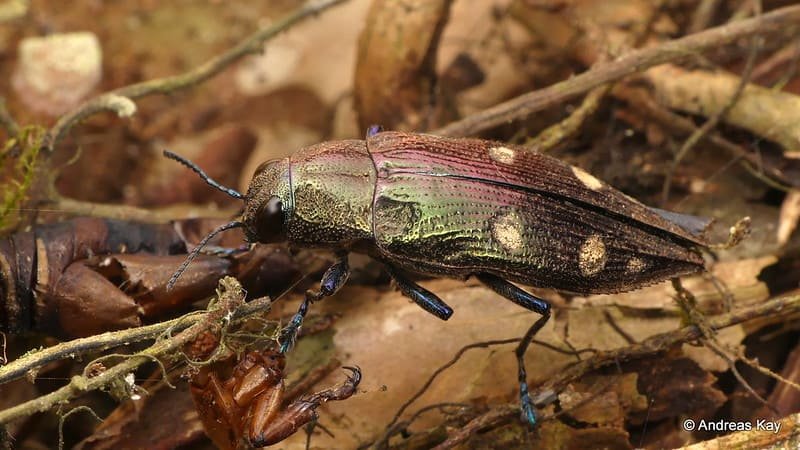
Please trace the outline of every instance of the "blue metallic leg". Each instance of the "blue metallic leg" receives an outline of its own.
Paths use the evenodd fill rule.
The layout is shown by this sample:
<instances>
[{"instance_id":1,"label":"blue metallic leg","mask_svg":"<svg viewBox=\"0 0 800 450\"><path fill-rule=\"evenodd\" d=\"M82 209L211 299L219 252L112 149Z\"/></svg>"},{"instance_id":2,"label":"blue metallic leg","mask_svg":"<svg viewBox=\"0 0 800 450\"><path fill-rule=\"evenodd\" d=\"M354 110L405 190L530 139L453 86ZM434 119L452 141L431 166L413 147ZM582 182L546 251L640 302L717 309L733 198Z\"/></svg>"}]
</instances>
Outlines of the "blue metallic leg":
<instances>
[{"instance_id":1,"label":"blue metallic leg","mask_svg":"<svg viewBox=\"0 0 800 450\"><path fill-rule=\"evenodd\" d=\"M369 126L369 127L366 133L366 137L367 139L383 131L384 130L382 126L373 124L373 125Z\"/></svg>"},{"instance_id":2,"label":"blue metallic leg","mask_svg":"<svg viewBox=\"0 0 800 450\"><path fill-rule=\"evenodd\" d=\"M524 359L525 354L533 339L550 318L550 310L551 306L548 302L533 295L519 288L506 280L491 274L476 274L479 280L500 295L523 307L543 315L528 330L518 345L515 351L518 363L518 371L519 391L523 420L527 421L531 427L536 424L536 412L528 389L527 376Z\"/></svg>"},{"instance_id":3,"label":"blue metallic leg","mask_svg":"<svg viewBox=\"0 0 800 450\"><path fill-rule=\"evenodd\" d=\"M453 313L453 309L445 303L434 294L404 277L401 273L394 268L387 265L386 269L390 276L395 282L403 294L411 299L426 311L443 320L449 319Z\"/></svg>"},{"instance_id":4,"label":"blue metallic leg","mask_svg":"<svg viewBox=\"0 0 800 450\"><path fill-rule=\"evenodd\" d=\"M327 270L321 279L319 291L307 290L305 298L300 307L287 326L282 329L279 338L281 352L286 353L294 346L303 321L311 304L335 293L346 283L350 273L347 254L341 254L338 261Z\"/></svg>"}]
</instances>

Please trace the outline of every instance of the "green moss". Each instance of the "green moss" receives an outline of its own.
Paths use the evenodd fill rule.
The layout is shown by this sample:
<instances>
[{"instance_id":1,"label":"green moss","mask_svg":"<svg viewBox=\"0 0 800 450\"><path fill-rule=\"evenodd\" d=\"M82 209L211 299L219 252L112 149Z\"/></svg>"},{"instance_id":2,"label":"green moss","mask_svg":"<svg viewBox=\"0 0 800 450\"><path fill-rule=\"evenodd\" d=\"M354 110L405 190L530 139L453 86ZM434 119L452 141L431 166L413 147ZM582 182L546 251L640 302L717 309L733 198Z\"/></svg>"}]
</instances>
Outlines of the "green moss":
<instances>
[{"instance_id":1,"label":"green moss","mask_svg":"<svg viewBox=\"0 0 800 450\"><path fill-rule=\"evenodd\" d=\"M2 193L2 204L0 204L0 232L6 231L14 227L19 222L19 211L25 200L36 175L38 159L45 130L38 126L29 126L22 129L16 138L9 139L3 147L0 157L0 170L7 175L5 180L0 183L0 193ZM13 167L5 167L11 160L15 161Z\"/></svg>"}]
</instances>

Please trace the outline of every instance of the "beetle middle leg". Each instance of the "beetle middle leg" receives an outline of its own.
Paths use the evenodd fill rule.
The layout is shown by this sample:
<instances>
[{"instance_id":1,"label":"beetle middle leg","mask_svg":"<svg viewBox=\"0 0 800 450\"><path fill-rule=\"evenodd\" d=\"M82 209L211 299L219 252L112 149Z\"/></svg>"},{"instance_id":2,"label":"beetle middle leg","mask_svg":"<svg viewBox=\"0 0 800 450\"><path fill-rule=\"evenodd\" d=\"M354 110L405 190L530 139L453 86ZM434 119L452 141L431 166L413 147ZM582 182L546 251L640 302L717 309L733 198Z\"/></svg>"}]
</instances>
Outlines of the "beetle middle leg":
<instances>
[{"instance_id":1,"label":"beetle middle leg","mask_svg":"<svg viewBox=\"0 0 800 450\"><path fill-rule=\"evenodd\" d=\"M391 278L393 279L403 294L411 299L426 311L443 320L447 320L452 316L453 312L452 308L445 303L434 294L413 282L408 279L391 266L387 265L386 269Z\"/></svg>"},{"instance_id":2,"label":"beetle middle leg","mask_svg":"<svg viewBox=\"0 0 800 450\"><path fill-rule=\"evenodd\" d=\"M337 255L338 261L331 266L324 274L320 283L320 287L318 291L308 290L297 312L293 317L288 325L281 330L279 341L281 345L280 350L283 354L289 351L295 344L299 330L311 304L335 293L345 284L350 274L350 270L348 261L348 257L346 253L341 253Z\"/></svg>"},{"instance_id":3,"label":"beetle middle leg","mask_svg":"<svg viewBox=\"0 0 800 450\"><path fill-rule=\"evenodd\" d=\"M494 275L482 273L475 275L479 280L500 295L525 308L543 315L528 330L518 345L515 351L518 363L519 392L522 412L524 418L532 427L536 422L536 412L529 392L524 357L527 350L536 334L540 331L550 318L550 303L531 294L503 279Z\"/></svg>"}]
</instances>

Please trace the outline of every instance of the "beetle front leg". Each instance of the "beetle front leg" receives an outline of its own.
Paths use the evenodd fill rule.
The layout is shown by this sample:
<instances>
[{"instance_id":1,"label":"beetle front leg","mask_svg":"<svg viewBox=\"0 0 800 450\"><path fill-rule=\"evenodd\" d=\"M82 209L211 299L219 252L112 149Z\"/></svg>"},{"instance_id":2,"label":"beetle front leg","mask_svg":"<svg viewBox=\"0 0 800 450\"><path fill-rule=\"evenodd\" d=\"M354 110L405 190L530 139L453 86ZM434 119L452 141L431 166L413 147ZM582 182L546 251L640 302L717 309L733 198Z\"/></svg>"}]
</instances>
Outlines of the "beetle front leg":
<instances>
[{"instance_id":1,"label":"beetle front leg","mask_svg":"<svg viewBox=\"0 0 800 450\"><path fill-rule=\"evenodd\" d=\"M536 412L529 392L524 357L527 350L536 334L540 331L550 318L550 310L551 306L548 302L533 295L519 288L506 280L491 274L477 274L476 277L495 292L517 304L542 315L528 330L518 345L515 351L518 363L518 370L519 392L523 418L533 427L536 422Z\"/></svg>"},{"instance_id":2,"label":"beetle front leg","mask_svg":"<svg viewBox=\"0 0 800 450\"><path fill-rule=\"evenodd\" d=\"M282 412L271 417L269 421L260 421L260 428L251 428L249 436L249 443L255 447L260 447L274 444L285 439L303 426L317 419L316 409L324 402L344 400L352 396L355 392L361 380L361 370L357 367L343 367L353 373L341 385L315 393L308 397L294 401Z\"/></svg>"},{"instance_id":3,"label":"beetle front leg","mask_svg":"<svg viewBox=\"0 0 800 450\"><path fill-rule=\"evenodd\" d=\"M406 278L401 273L391 266L387 265L386 269L391 278L393 279L402 293L411 299L426 311L443 320L447 320L453 315L453 309L445 303L434 294Z\"/></svg>"},{"instance_id":4,"label":"beetle front leg","mask_svg":"<svg viewBox=\"0 0 800 450\"><path fill-rule=\"evenodd\" d=\"M281 353L286 353L294 346L303 321L311 304L335 293L344 285L349 277L350 273L348 258L346 253L342 253L338 255L338 261L331 266L324 274L320 283L320 287L318 291L314 291L308 290L303 301L300 306L297 313L293 317L288 325L281 330L279 340L281 344L280 349Z\"/></svg>"}]
</instances>

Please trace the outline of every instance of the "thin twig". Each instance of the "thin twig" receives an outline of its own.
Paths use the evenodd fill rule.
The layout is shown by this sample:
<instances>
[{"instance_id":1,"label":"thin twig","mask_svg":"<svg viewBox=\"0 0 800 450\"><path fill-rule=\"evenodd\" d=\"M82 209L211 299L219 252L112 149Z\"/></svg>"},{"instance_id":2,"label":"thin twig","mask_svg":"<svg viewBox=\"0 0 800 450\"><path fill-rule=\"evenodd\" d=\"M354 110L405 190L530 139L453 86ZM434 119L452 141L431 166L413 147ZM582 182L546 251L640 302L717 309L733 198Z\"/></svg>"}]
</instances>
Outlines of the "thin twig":
<instances>
[{"instance_id":1,"label":"thin twig","mask_svg":"<svg viewBox=\"0 0 800 450\"><path fill-rule=\"evenodd\" d=\"M211 78L244 56L262 51L264 43L298 22L315 15L346 0L320 0L309 2L275 23L259 30L226 52L183 74L145 81L116 89L89 100L74 110L62 116L45 137L43 145L48 152L52 152L67 132L79 121L98 112L111 109L116 111L114 104L120 101L110 102L110 100L122 98L130 100L154 94L165 94L192 86Z\"/></svg>"},{"instance_id":2,"label":"thin twig","mask_svg":"<svg viewBox=\"0 0 800 450\"><path fill-rule=\"evenodd\" d=\"M617 85L612 92L614 96L627 102L636 110L657 121L662 125L674 132L689 134L697 130L697 126L690 120L665 108L657 103L642 90L623 85ZM761 180L768 182L772 185L781 184L785 186L775 186L785 191L789 185L797 184L797 180L792 180L779 170L772 166L764 166L760 158L755 154L723 137L718 133L712 132L703 137L715 146L726 151L734 157L741 159L745 162L744 166L752 175Z\"/></svg>"},{"instance_id":3,"label":"thin twig","mask_svg":"<svg viewBox=\"0 0 800 450\"><path fill-rule=\"evenodd\" d=\"M518 418L520 411L516 407L512 412L505 408L511 405L504 405L501 407L491 410L487 413L476 417L471 420L465 425L452 434L443 442L434 447L433 450L448 450L459 447L459 445L465 443L469 437L483 430L495 428L508 422L513 419L516 414ZM540 421L545 421L557 418L561 416L567 415L597 399L601 395L606 392L616 381L612 378L598 386L593 386L590 393L579 401L553 414L544 414L540 416Z\"/></svg>"},{"instance_id":4,"label":"thin twig","mask_svg":"<svg viewBox=\"0 0 800 450\"><path fill-rule=\"evenodd\" d=\"M594 355L565 369L556 377L536 390L542 392L550 390L560 391L561 387L591 371L619 361L620 362L646 357L668 349L677 344L697 339L703 336L698 326L690 325L673 331L652 336L639 343L608 351L599 351ZM775 299L758 305L709 318L707 322L711 330L717 330L733 326L746 321L773 316L784 316L800 312L800 295L795 295Z\"/></svg>"},{"instance_id":5,"label":"thin twig","mask_svg":"<svg viewBox=\"0 0 800 450\"><path fill-rule=\"evenodd\" d=\"M18 125L11 115L6 106L5 98L0 97L0 126L6 129L10 137L16 137L19 133L19 127Z\"/></svg>"},{"instance_id":6,"label":"thin twig","mask_svg":"<svg viewBox=\"0 0 800 450\"><path fill-rule=\"evenodd\" d=\"M613 86L611 83L592 89L586 96L578 107L565 119L547 128L531 139L526 141L524 145L534 151L541 153L546 153L567 139L575 135L587 120L596 112L602 101L611 90Z\"/></svg>"},{"instance_id":7,"label":"thin twig","mask_svg":"<svg viewBox=\"0 0 800 450\"><path fill-rule=\"evenodd\" d=\"M386 431L382 437L376 441L376 447L381 448L395 431L394 427L400 417L410 405L426 392L438 376L457 362L468 350L480 348L488 348L493 346L502 345L519 342L521 338L512 338L508 339L481 342L467 345L461 348L448 362L436 369L419 390L405 402L401 406L395 414L390 422L386 427Z\"/></svg>"},{"instance_id":8,"label":"thin twig","mask_svg":"<svg viewBox=\"0 0 800 450\"><path fill-rule=\"evenodd\" d=\"M91 352L95 352L156 338L168 330L179 332L195 324L204 318L204 313L193 313L182 317L167 321L145 326L105 333L62 343L40 350L30 352L23 356L0 367L0 385L21 377L30 373L34 373L49 363L70 357L74 357ZM234 314L234 320L240 320L256 313L268 310L271 305L271 300L265 296L251 301L237 309Z\"/></svg>"},{"instance_id":9,"label":"thin twig","mask_svg":"<svg viewBox=\"0 0 800 450\"><path fill-rule=\"evenodd\" d=\"M760 36L754 36L751 41L745 68L740 78L738 85L726 104L718 111L714 114L699 128L692 133L685 141L672 160L670 168L665 178L662 188L662 195L661 202L663 206L667 204L673 176L680 163L701 139L717 126L727 115L736 104L749 83L762 40Z\"/></svg>"},{"instance_id":10,"label":"thin twig","mask_svg":"<svg viewBox=\"0 0 800 450\"><path fill-rule=\"evenodd\" d=\"M765 77L788 63L790 69L788 72L792 77L797 60L800 55L800 41L796 37L794 40L774 53L756 66L753 70L751 78L760 81Z\"/></svg>"},{"instance_id":11,"label":"thin twig","mask_svg":"<svg viewBox=\"0 0 800 450\"><path fill-rule=\"evenodd\" d=\"M475 418L451 435L449 435L447 440L437 445L433 450L443 450L453 448L460 444L465 442L467 438L481 430L489 428L494 428L500 425L507 423L516 416L519 415L519 408L508 405L502 405L501 407L495 408Z\"/></svg>"},{"instance_id":12,"label":"thin twig","mask_svg":"<svg viewBox=\"0 0 800 450\"><path fill-rule=\"evenodd\" d=\"M244 299L244 293L238 282L233 277L225 277L220 281L219 300L215 303L214 308L191 319L194 323L176 335L158 341L147 349L132 355L126 360L91 378L84 376L74 376L68 384L53 392L7 409L0 411L0 424L4 424L18 418L49 410L55 406L65 403L86 392L103 388L112 382L125 376L144 364L152 361L154 357L163 357L176 352L199 335L216 327L221 323L237 317L241 317L266 308L269 304L269 299L259 299L258 303L252 302L246 305L242 303Z\"/></svg>"},{"instance_id":13,"label":"thin twig","mask_svg":"<svg viewBox=\"0 0 800 450\"><path fill-rule=\"evenodd\" d=\"M703 344L719 357L724 360L730 370L741 386L743 386L746 391L763 405L768 408L774 413L777 414L777 410L769 404L767 400L756 391L744 377L740 372L736 366L737 359L729 354L730 352L727 350L715 339L702 339Z\"/></svg>"},{"instance_id":14,"label":"thin twig","mask_svg":"<svg viewBox=\"0 0 800 450\"><path fill-rule=\"evenodd\" d=\"M695 33L707 28L712 21L719 7L720 0L701 0L694 12L692 16L690 24L688 28L688 33Z\"/></svg>"},{"instance_id":15,"label":"thin twig","mask_svg":"<svg viewBox=\"0 0 800 450\"><path fill-rule=\"evenodd\" d=\"M87 216L123 220L129 220L147 223L165 223L183 218L198 217L228 219L237 213L233 210L222 210L217 208L192 205L188 207L184 205L171 206L154 209L148 209L127 205L98 203L85 201L64 197L55 192L39 204L43 207L35 209L39 212L54 212L62 214L70 214L76 216Z\"/></svg>"},{"instance_id":16,"label":"thin twig","mask_svg":"<svg viewBox=\"0 0 800 450\"><path fill-rule=\"evenodd\" d=\"M546 153L577 133L583 125L597 110L614 86L612 82L590 90L581 103L568 117L542 131L535 137L525 142L525 146L540 153ZM654 5L653 12L640 31L637 31L632 40L631 46L635 48L640 46L645 42L662 10L663 2L659 0L658 5ZM606 50L597 62L603 64L617 55L610 52L608 43L604 41L603 46ZM583 34L589 34L593 36L603 36L603 34L594 30L594 26L584 22L578 29L583 29Z\"/></svg>"},{"instance_id":17,"label":"thin twig","mask_svg":"<svg viewBox=\"0 0 800 450\"><path fill-rule=\"evenodd\" d=\"M195 323L199 318L195 319L189 318L185 320L179 318L168 321L146 326L105 333L62 343L47 348L32 351L0 368L0 385L24 376L29 373L34 373L47 364L59 360L77 356L92 351L100 351L115 347L127 345L149 339L153 339L171 327L177 326L181 330Z\"/></svg>"},{"instance_id":18,"label":"thin twig","mask_svg":"<svg viewBox=\"0 0 800 450\"><path fill-rule=\"evenodd\" d=\"M405 402L400 407L390 422L386 427L384 434L375 443L375 448L384 448L388 442L388 440L398 429L398 420L410 405L422 396L430 387L439 375L457 363L468 350L475 349L486 348L520 342L523 338L518 337L506 339L478 342L466 345L457 351L452 359L435 370L420 389ZM534 340L532 342L556 352L564 354L574 355L580 360L578 355L582 353L594 353L595 349L588 349L580 351L565 350L551 344L542 341Z\"/></svg>"},{"instance_id":19,"label":"thin twig","mask_svg":"<svg viewBox=\"0 0 800 450\"><path fill-rule=\"evenodd\" d=\"M2 337L2 357L0 357L0 368L8 362L7 355L6 350L7 352L7 338L5 333L4 332L0 332L0 337Z\"/></svg>"},{"instance_id":20,"label":"thin twig","mask_svg":"<svg viewBox=\"0 0 800 450\"><path fill-rule=\"evenodd\" d=\"M546 392L561 392L570 383L591 372L612 364L648 357L670 349L679 344L701 338L703 334L697 326L690 325L673 331L652 336L639 343L607 351L599 351L591 357L560 370L553 378L535 390L539 394ZM720 315L709 319L708 324L713 331L737 325L743 322L770 317L787 316L800 312L800 294L774 299L756 306ZM451 443L456 442L464 442L470 434L485 428L489 425L503 422L519 415L518 404L507 404L495 407L471 421L472 425L466 434L457 429L446 442ZM546 421L548 416L544 415L541 419Z\"/></svg>"},{"instance_id":21,"label":"thin twig","mask_svg":"<svg viewBox=\"0 0 800 450\"><path fill-rule=\"evenodd\" d=\"M545 88L522 95L462 119L432 132L436 134L450 136L462 136L473 135L504 123L519 119L580 94L601 85L667 62L674 61L706 50L724 45L754 34L777 30L792 24L800 23L800 6L796 5L775 10L759 17L734 22L675 40L666 42L659 46L633 51L611 62L598 65L583 73Z\"/></svg>"}]
</instances>

